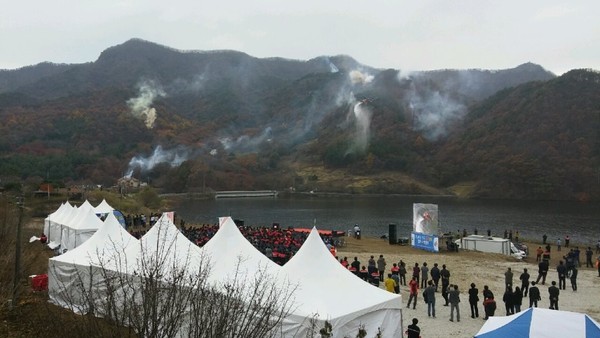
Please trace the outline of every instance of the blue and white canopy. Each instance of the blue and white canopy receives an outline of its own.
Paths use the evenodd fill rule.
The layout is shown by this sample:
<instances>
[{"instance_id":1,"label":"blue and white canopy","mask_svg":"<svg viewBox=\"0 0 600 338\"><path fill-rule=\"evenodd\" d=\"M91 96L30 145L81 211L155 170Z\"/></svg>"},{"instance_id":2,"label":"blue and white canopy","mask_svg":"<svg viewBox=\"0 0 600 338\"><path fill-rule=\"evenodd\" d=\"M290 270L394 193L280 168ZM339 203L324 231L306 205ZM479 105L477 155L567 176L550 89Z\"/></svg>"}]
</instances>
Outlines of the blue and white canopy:
<instances>
[{"instance_id":1,"label":"blue and white canopy","mask_svg":"<svg viewBox=\"0 0 600 338\"><path fill-rule=\"evenodd\" d=\"M506 337L517 338L533 337L538 338L561 338L565 337L574 338L593 338L600 337L600 325L586 314L566 311L561 311L538 308L530 308L513 315L502 317L490 317L475 336L475 338L504 338Z\"/></svg>"}]
</instances>

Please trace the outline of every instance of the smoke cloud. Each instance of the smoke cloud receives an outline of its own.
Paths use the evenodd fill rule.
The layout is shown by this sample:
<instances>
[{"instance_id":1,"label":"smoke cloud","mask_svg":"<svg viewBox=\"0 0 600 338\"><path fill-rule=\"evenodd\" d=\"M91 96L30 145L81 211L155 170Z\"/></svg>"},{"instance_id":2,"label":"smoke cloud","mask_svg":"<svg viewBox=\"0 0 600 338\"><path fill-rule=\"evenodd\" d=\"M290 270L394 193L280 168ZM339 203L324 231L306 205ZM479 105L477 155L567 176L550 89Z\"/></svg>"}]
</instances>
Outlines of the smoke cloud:
<instances>
[{"instance_id":1,"label":"smoke cloud","mask_svg":"<svg viewBox=\"0 0 600 338\"><path fill-rule=\"evenodd\" d=\"M358 84L368 84L372 82L374 78L374 76L367 73L365 73L359 70L354 70L349 73L349 74L351 81L353 85Z\"/></svg>"},{"instance_id":2,"label":"smoke cloud","mask_svg":"<svg viewBox=\"0 0 600 338\"><path fill-rule=\"evenodd\" d=\"M155 121L157 117L156 109L150 106L157 97L165 97L166 94L162 88L154 81L146 80L139 83L138 86L139 93L138 97L132 98L127 101L127 104L131 110L130 113L135 117L143 120L148 129L153 129Z\"/></svg>"},{"instance_id":3,"label":"smoke cloud","mask_svg":"<svg viewBox=\"0 0 600 338\"><path fill-rule=\"evenodd\" d=\"M165 150L159 145L154 150L152 154L147 157L140 155L134 157L129 161L128 170L125 177L131 177L136 169L140 169L141 172L147 172L151 170L160 163L168 163L172 168L181 165L184 161L188 160L191 154L190 150L184 147L180 147L170 150Z\"/></svg>"},{"instance_id":4,"label":"smoke cloud","mask_svg":"<svg viewBox=\"0 0 600 338\"><path fill-rule=\"evenodd\" d=\"M243 135L235 139L235 140L230 137L223 137L218 140L226 151L236 151L243 152L254 151L258 146L264 142L273 142L273 133L271 127L268 127L263 130L261 134L253 137L247 135Z\"/></svg>"},{"instance_id":5,"label":"smoke cloud","mask_svg":"<svg viewBox=\"0 0 600 338\"><path fill-rule=\"evenodd\" d=\"M423 88L417 89L413 81L407 95L409 107L413 115L413 129L421 132L424 137L431 141L435 141L447 135L447 130L448 126L455 122L460 120L465 116L467 109L463 104L452 98L449 94L434 90Z\"/></svg>"}]
</instances>

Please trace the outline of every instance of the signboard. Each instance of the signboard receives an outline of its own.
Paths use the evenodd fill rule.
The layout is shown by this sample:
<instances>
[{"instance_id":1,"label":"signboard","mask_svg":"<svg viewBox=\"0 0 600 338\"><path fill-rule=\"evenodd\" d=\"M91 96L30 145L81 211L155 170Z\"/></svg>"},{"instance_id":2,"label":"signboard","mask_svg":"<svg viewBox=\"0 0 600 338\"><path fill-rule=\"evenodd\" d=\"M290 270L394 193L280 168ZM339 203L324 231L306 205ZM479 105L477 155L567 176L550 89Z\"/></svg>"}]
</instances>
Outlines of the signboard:
<instances>
[{"instance_id":1,"label":"signboard","mask_svg":"<svg viewBox=\"0 0 600 338\"><path fill-rule=\"evenodd\" d=\"M413 232L431 235L438 235L439 231L438 206L435 204L431 204L413 203Z\"/></svg>"},{"instance_id":2,"label":"signboard","mask_svg":"<svg viewBox=\"0 0 600 338\"><path fill-rule=\"evenodd\" d=\"M439 239L437 235L431 235L415 232L411 232L411 240L412 246L416 248L434 252L439 252Z\"/></svg>"}]
</instances>

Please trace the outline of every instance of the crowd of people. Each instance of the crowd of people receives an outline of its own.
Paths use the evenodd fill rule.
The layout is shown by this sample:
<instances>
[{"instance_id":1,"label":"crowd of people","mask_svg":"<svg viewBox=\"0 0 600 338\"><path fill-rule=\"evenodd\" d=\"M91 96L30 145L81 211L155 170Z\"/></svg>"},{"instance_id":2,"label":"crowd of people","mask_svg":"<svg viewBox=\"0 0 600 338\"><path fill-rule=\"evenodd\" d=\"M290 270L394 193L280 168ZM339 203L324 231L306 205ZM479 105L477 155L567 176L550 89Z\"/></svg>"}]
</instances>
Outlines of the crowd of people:
<instances>
[{"instance_id":1,"label":"crowd of people","mask_svg":"<svg viewBox=\"0 0 600 338\"><path fill-rule=\"evenodd\" d=\"M309 232L305 231L299 231L293 228L284 229L277 225L269 227L239 225L238 228L245 238L255 247L261 252L275 262L281 265L285 264L300 248L308 236ZM202 247L215 235L219 228L218 224L204 224L200 226L181 226L181 231L189 240ZM336 242L335 238L330 234L321 234L321 238L331 251L335 250L334 245Z\"/></svg>"},{"instance_id":2,"label":"crowd of people","mask_svg":"<svg viewBox=\"0 0 600 338\"><path fill-rule=\"evenodd\" d=\"M555 268L556 274L556 280L552 280L547 288L545 287L550 267L550 255L551 250L549 246L536 256L539 268L537 277L531 276L527 268L523 268L521 273L515 274L509 266L504 273L504 287L501 298L495 297L493 292L488 285L484 285L481 294L475 283L471 283L467 293L471 318L479 318L481 306L484 320L496 314L499 301L503 302L506 316L522 311L522 307L537 307L547 299L547 307L559 311L559 298L561 291L566 290L568 278L572 292L577 292L577 282L578 270L583 267L580 258L581 252L578 247L571 248L563 257ZM443 306L450 306L450 322L460 322L461 318L460 313L461 292L459 286L450 282L451 273L444 263L440 269L438 263L434 263L430 269L427 262L415 263L411 268L403 261L393 262L388 273L387 264L382 254L377 261L372 255L365 266L355 257L351 264L345 256L339 262L360 278L376 286L383 280L385 290L396 294L400 293L400 286L407 286L408 294L407 308L416 309L420 293L423 297L423 301L427 306L427 317L436 317L436 299L439 291L443 299ZM600 256L593 262L594 251L589 246L585 252L585 268L596 268L600 278ZM421 330L417 325L418 319L414 318L406 333L410 337L417 337ZM387 272L387 278L383 278Z\"/></svg>"}]
</instances>

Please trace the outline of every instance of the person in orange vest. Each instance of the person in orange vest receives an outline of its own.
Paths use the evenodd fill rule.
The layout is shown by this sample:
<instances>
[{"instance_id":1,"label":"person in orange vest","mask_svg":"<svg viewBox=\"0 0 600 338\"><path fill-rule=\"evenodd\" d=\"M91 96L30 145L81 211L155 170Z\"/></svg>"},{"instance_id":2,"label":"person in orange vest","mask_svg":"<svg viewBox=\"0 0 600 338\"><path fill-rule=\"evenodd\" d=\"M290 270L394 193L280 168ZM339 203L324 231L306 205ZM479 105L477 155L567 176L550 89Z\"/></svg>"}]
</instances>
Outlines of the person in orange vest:
<instances>
[{"instance_id":1,"label":"person in orange vest","mask_svg":"<svg viewBox=\"0 0 600 338\"><path fill-rule=\"evenodd\" d=\"M542 258L542 256L544 252L544 251L540 245L536 251L536 262L540 262Z\"/></svg>"},{"instance_id":2,"label":"person in orange vest","mask_svg":"<svg viewBox=\"0 0 600 338\"><path fill-rule=\"evenodd\" d=\"M370 275L370 283L378 287L380 282L380 275L378 270L376 268Z\"/></svg>"},{"instance_id":3,"label":"person in orange vest","mask_svg":"<svg viewBox=\"0 0 600 338\"><path fill-rule=\"evenodd\" d=\"M369 274L367 269L366 266L363 265L361 269L358 273L358 275L362 280L367 281L368 281L369 277Z\"/></svg>"}]
</instances>

